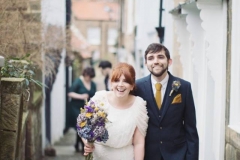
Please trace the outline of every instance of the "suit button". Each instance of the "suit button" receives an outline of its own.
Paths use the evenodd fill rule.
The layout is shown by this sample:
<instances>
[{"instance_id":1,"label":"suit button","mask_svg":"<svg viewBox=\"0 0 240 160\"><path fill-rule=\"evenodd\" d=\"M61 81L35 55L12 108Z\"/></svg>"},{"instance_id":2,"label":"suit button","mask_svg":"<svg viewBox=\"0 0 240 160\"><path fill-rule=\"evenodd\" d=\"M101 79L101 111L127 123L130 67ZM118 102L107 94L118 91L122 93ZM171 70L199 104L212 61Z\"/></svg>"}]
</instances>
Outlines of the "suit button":
<instances>
[{"instance_id":1,"label":"suit button","mask_svg":"<svg viewBox=\"0 0 240 160\"><path fill-rule=\"evenodd\" d=\"M162 127L159 128L162 130Z\"/></svg>"},{"instance_id":2,"label":"suit button","mask_svg":"<svg viewBox=\"0 0 240 160\"><path fill-rule=\"evenodd\" d=\"M164 142L160 141L161 144Z\"/></svg>"},{"instance_id":3,"label":"suit button","mask_svg":"<svg viewBox=\"0 0 240 160\"><path fill-rule=\"evenodd\" d=\"M161 118L161 115L159 115L159 118Z\"/></svg>"}]
</instances>

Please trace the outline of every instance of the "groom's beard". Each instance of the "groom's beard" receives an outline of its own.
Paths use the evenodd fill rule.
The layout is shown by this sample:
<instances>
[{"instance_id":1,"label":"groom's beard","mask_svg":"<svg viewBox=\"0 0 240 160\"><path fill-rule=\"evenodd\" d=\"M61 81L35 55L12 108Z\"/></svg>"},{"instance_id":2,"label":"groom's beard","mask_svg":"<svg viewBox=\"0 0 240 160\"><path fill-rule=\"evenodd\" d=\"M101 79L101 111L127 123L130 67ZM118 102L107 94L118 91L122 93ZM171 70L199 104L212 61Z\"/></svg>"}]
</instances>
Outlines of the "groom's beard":
<instances>
[{"instance_id":1,"label":"groom's beard","mask_svg":"<svg viewBox=\"0 0 240 160\"><path fill-rule=\"evenodd\" d=\"M168 66L167 65L165 69L164 67L162 71L158 73L155 73L152 71L149 72L156 77L160 77L168 70Z\"/></svg>"}]
</instances>

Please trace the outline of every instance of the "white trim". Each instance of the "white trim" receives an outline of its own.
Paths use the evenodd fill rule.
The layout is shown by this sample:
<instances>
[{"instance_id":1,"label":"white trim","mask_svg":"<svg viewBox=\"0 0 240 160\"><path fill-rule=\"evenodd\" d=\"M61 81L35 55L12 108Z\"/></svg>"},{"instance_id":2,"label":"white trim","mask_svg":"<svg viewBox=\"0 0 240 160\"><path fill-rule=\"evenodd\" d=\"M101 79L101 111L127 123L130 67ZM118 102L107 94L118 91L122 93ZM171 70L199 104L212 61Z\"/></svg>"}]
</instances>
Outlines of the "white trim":
<instances>
[{"instance_id":1,"label":"white trim","mask_svg":"<svg viewBox=\"0 0 240 160\"><path fill-rule=\"evenodd\" d=\"M180 60L183 68L183 77L181 78L187 79L185 80L191 81L191 68L192 70L191 63L190 46L190 40L189 42L190 36L190 35L187 29L186 16L187 16L186 14L174 16L175 20L175 25L176 31L175 31L178 37L177 40L178 41L180 45L178 49L179 49Z\"/></svg>"},{"instance_id":2,"label":"white trim","mask_svg":"<svg viewBox=\"0 0 240 160\"><path fill-rule=\"evenodd\" d=\"M197 119L197 125L199 133L200 150L199 151L199 159L206 160L224 160L225 132L225 121L226 79L226 48L227 26L227 5L226 1L215 0L213 4L207 1L201 0L194 3L195 2L181 6L181 13L175 13L173 14L179 45L179 53L181 62L183 66L183 78L190 81L192 84L196 107Z\"/></svg>"},{"instance_id":3,"label":"white trim","mask_svg":"<svg viewBox=\"0 0 240 160\"><path fill-rule=\"evenodd\" d=\"M225 91L226 87L226 49L227 17L227 5L226 1L217 3L213 5L203 1L197 1L197 7L201 10L200 15L201 20L202 18L202 28L204 29L205 59L207 66L207 73L206 104L205 111L206 115L207 113L204 130L205 128L203 139L205 148L204 155L200 155L201 159L208 160L224 160L225 132L225 105L226 95Z\"/></svg>"}]
</instances>

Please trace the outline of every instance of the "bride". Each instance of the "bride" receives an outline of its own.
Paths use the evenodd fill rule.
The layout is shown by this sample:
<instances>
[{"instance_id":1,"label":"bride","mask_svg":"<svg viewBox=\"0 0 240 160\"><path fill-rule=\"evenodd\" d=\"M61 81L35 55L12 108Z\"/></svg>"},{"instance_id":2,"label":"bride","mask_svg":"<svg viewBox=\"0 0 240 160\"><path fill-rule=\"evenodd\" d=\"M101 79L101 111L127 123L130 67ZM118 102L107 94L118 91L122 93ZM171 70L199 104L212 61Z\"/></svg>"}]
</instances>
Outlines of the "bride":
<instances>
[{"instance_id":1,"label":"bride","mask_svg":"<svg viewBox=\"0 0 240 160\"><path fill-rule=\"evenodd\" d=\"M93 152L93 160L144 160L144 148L146 131L147 129L148 119L146 107L146 102L141 98L137 96L131 95L135 87L135 72L134 68L130 65L126 63L120 63L112 70L111 79L111 91L99 91L93 96L92 101L99 100L103 101L104 105L104 109L108 111L108 118L111 123L107 123L106 127L108 131L109 135L109 139L106 143L100 142L95 142L93 147L90 145L83 139L85 145L84 149L85 153L83 154L87 155L91 152Z\"/></svg>"}]
</instances>

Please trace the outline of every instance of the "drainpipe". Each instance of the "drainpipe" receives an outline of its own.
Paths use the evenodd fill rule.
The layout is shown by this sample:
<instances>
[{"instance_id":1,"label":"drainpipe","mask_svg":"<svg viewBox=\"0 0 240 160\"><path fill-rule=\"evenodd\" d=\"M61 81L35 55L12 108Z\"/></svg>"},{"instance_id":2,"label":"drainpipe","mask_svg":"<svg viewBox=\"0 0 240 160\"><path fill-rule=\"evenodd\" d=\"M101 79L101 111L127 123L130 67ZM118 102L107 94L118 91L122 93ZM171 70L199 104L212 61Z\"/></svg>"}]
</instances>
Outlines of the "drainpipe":
<instances>
[{"instance_id":1,"label":"drainpipe","mask_svg":"<svg viewBox=\"0 0 240 160\"><path fill-rule=\"evenodd\" d=\"M164 10L162 6L163 4L163 0L160 0L160 4L159 15L159 27L154 28L157 30L159 39L161 44L162 43L164 42L164 33L165 27L162 27L162 13Z\"/></svg>"},{"instance_id":2,"label":"drainpipe","mask_svg":"<svg viewBox=\"0 0 240 160\"><path fill-rule=\"evenodd\" d=\"M69 125L68 126L69 122L68 124L69 116L69 99L68 95L70 82L69 80L73 79L68 77L72 74L69 73L69 68L71 64L68 62L70 62L70 58L69 58L67 53L66 52L65 63L65 84L66 82L65 87L65 110L66 108L65 116L66 120L65 118L65 127L63 131L63 134L67 133ZM68 32L69 28L70 30L71 18L71 0L66 0L66 31ZM67 35L66 38L66 45L68 45L70 40L71 35ZM68 52L68 50L65 51ZM69 34L71 33L66 33Z\"/></svg>"}]
</instances>

